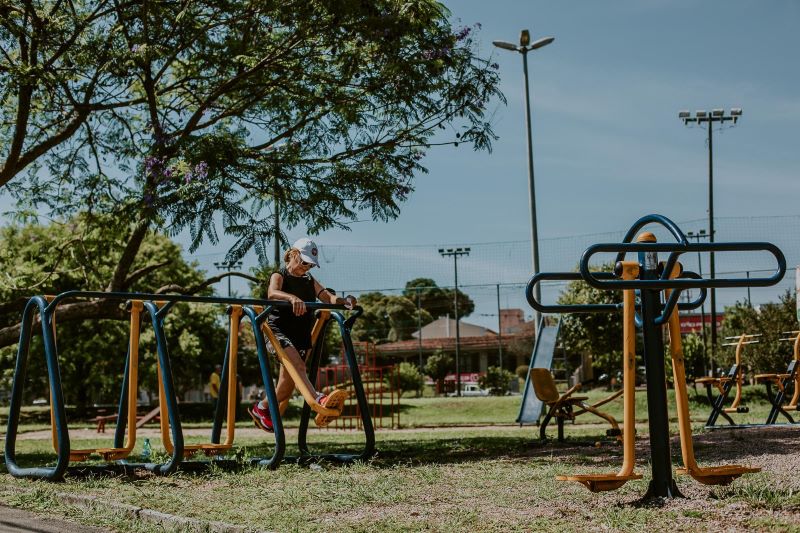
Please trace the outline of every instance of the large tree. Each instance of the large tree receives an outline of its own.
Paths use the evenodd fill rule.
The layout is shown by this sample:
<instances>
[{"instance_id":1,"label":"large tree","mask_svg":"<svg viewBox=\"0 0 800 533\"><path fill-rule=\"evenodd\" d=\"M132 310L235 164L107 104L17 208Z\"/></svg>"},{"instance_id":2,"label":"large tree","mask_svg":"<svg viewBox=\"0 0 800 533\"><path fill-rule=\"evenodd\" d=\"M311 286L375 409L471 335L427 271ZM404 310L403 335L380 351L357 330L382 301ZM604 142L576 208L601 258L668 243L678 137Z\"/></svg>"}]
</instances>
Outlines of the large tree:
<instances>
[{"instance_id":1,"label":"large tree","mask_svg":"<svg viewBox=\"0 0 800 533\"><path fill-rule=\"evenodd\" d=\"M427 278L416 278L406 283L403 295L411 301L416 302L433 317L439 317L449 315L455 317L454 289L439 288L433 279ZM459 289L457 294L458 304L458 317L464 317L470 315L475 309L474 303L469 296Z\"/></svg>"},{"instance_id":2,"label":"large tree","mask_svg":"<svg viewBox=\"0 0 800 533\"><path fill-rule=\"evenodd\" d=\"M0 248L6 269L0 284L0 298L6 301L13 300L20 294L53 294L67 290L100 290L113 269L124 246L114 225L87 224L87 216L79 216L64 224L9 226L0 230ZM118 397L129 337L128 314L120 303L114 301L108 308L108 316L118 320L96 319L89 315L84 320L62 321L62 310L74 304L65 303L56 311L57 337L61 375L67 402L84 406L91 402L114 403ZM224 356L227 334L221 318L225 317L222 307L178 304L165 319L165 334L174 361L173 370L179 392L203 384L202 380ZM129 290L144 292L179 286L203 294L211 294L204 275L195 264L183 261L179 247L164 236L150 233L144 240L134 266L135 276L129 280ZM157 391L154 335L148 319L145 315L142 321L140 379L146 389ZM36 338L32 347L27 374L31 381L25 390L29 397L47 396L47 376L40 339ZM0 365L4 369L3 380L10 380L16 353L11 346L0 349ZM4 327L19 321L17 314L4 314Z\"/></svg>"},{"instance_id":3,"label":"large tree","mask_svg":"<svg viewBox=\"0 0 800 533\"><path fill-rule=\"evenodd\" d=\"M452 28L445 7L432 0L285 0L279 1L205 0L174 2L40 1L0 7L0 135L13 141L0 147L3 164L0 182L19 201L21 215L67 218L79 210L110 216L126 245L101 287L110 291L129 290L133 266L149 231L189 232L192 251L206 239L217 244L221 231L236 238L227 259L237 259L253 247L265 263L269 241L280 238L275 228L304 225L311 234L333 227L344 227L364 211L377 220L392 219L413 189L413 178L425 172L422 161L432 144L470 144L479 149L489 149L494 136L484 115L493 98L500 98L496 66L477 56L470 27ZM114 310L93 302L64 308L60 320L114 315ZM17 332L13 326L0 332L0 345L9 343ZM19 313L19 304L4 306L7 312Z\"/></svg>"},{"instance_id":4,"label":"large tree","mask_svg":"<svg viewBox=\"0 0 800 533\"><path fill-rule=\"evenodd\" d=\"M418 310L415 303L402 296L392 295L387 295L377 292L364 293L359 298L359 304L364 310L364 315L354 324L353 335L359 340L366 340L377 343L398 341L411 339L414 332L418 330L419 325L425 325L433 321L432 316L424 309Z\"/></svg>"}]
</instances>

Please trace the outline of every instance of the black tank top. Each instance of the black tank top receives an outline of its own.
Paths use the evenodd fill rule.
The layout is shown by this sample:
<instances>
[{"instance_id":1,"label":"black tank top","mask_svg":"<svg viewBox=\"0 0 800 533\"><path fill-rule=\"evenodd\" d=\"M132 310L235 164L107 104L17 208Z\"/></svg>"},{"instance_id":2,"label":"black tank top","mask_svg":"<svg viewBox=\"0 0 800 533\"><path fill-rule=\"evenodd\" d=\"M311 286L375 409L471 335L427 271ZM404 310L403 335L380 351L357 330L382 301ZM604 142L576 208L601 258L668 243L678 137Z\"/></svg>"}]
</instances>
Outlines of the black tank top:
<instances>
[{"instance_id":1,"label":"black tank top","mask_svg":"<svg viewBox=\"0 0 800 533\"><path fill-rule=\"evenodd\" d=\"M275 328L287 336L297 350L305 350L311 347L311 333L314 322L314 313L311 309L301 316L295 315L290 307L272 308L268 321L270 327ZM285 267L276 272L283 277L282 291L296 296L305 302L316 302L314 279L307 273L299 277L290 275Z\"/></svg>"}]
</instances>

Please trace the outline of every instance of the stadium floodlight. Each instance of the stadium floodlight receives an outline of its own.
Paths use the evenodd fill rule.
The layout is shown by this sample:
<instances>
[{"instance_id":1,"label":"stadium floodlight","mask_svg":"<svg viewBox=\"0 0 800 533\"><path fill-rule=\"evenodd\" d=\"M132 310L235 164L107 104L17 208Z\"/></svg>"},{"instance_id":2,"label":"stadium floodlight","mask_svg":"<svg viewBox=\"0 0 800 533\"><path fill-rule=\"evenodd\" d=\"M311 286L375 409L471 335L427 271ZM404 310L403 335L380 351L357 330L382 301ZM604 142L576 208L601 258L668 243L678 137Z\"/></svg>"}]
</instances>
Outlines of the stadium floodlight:
<instances>
[{"instance_id":1,"label":"stadium floodlight","mask_svg":"<svg viewBox=\"0 0 800 533\"><path fill-rule=\"evenodd\" d=\"M454 276L455 280L454 301L454 310L456 325L455 360L456 372L456 395L461 397L461 381L460 358L460 333L458 307L458 271L457 267L458 261L458 257L463 255L468 256L471 248L450 248L445 251L439 248L439 252L442 257L453 257L454 263Z\"/></svg>"},{"instance_id":2,"label":"stadium floodlight","mask_svg":"<svg viewBox=\"0 0 800 533\"><path fill-rule=\"evenodd\" d=\"M709 158L708 166L709 170L708 174L709 190L708 197L709 231L708 235L709 241L713 244L715 235L714 226L713 195L713 126L715 122L722 124L729 122L736 124L742 113L742 108L733 108L727 116L723 108L715 108L709 113L704 110L697 110L694 117L686 111L679 111L679 118L687 125L691 123L708 123L707 140ZM711 322L710 372L714 372L714 363L717 340L716 303L716 291L712 288L710 292ZM715 255L713 251L709 254L710 272L711 279L715 279Z\"/></svg>"}]
</instances>

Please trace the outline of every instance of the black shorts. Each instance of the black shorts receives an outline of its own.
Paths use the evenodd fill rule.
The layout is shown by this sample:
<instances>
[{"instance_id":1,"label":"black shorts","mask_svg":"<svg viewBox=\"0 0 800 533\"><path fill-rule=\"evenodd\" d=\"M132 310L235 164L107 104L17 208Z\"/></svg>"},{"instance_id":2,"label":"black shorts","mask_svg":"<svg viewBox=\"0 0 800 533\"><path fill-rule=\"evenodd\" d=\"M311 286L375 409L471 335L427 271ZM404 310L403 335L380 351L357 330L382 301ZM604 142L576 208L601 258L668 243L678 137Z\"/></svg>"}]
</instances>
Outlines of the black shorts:
<instances>
[{"instance_id":1,"label":"black shorts","mask_svg":"<svg viewBox=\"0 0 800 533\"><path fill-rule=\"evenodd\" d=\"M294 344L289 337L284 334L281 330L274 326L270 325L270 328L278 341L280 345L284 349L291 346L296 349L302 358L305 359L306 355L307 349L297 349ZM268 341L267 344L267 349L271 355L276 355L276 350L272 343Z\"/></svg>"}]
</instances>

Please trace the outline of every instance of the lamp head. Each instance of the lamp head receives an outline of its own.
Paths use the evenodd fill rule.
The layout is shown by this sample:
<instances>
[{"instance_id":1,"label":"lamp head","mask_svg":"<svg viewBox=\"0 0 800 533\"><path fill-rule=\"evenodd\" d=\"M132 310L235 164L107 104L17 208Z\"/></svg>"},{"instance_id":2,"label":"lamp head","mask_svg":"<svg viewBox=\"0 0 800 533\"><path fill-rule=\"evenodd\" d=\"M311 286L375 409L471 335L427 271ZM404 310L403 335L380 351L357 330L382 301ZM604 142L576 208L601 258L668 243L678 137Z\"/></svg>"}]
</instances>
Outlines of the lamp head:
<instances>
[{"instance_id":1,"label":"lamp head","mask_svg":"<svg viewBox=\"0 0 800 533\"><path fill-rule=\"evenodd\" d=\"M493 41L493 45L500 48L512 51L519 51L518 46L508 42L502 41Z\"/></svg>"},{"instance_id":2,"label":"lamp head","mask_svg":"<svg viewBox=\"0 0 800 533\"><path fill-rule=\"evenodd\" d=\"M520 46L524 47L529 45L530 43L530 34L528 29L524 29L521 31L520 38Z\"/></svg>"},{"instance_id":3,"label":"lamp head","mask_svg":"<svg viewBox=\"0 0 800 533\"><path fill-rule=\"evenodd\" d=\"M545 37L534 42L530 47L531 51L545 46L553 42L554 41L554 37Z\"/></svg>"}]
</instances>

